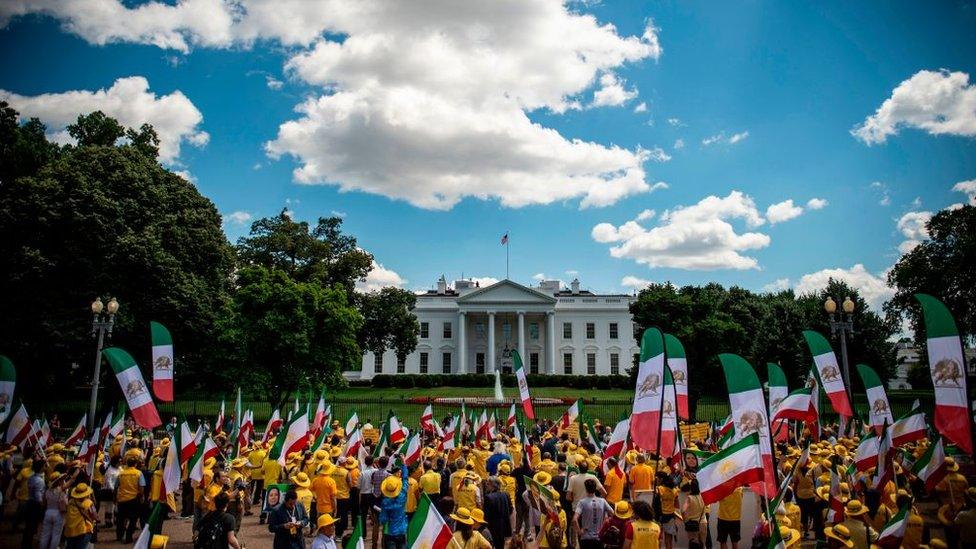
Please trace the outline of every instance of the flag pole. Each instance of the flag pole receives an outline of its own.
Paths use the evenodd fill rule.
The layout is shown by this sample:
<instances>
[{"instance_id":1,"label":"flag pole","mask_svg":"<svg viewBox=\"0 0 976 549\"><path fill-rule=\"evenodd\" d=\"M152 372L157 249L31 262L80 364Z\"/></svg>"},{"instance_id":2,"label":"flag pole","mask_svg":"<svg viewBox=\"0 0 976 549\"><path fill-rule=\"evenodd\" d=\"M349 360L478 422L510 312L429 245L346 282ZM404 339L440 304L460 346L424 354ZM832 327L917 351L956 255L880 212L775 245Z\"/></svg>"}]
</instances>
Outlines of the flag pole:
<instances>
[{"instance_id":1,"label":"flag pole","mask_svg":"<svg viewBox=\"0 0 976 549\"><path fill-rule=\"evenodd\" d=\"M506 240L506 279L509 279L509 268L510 246L510 233L507 229L506 234L507 239Z\"/></svg>"}]
</instances>

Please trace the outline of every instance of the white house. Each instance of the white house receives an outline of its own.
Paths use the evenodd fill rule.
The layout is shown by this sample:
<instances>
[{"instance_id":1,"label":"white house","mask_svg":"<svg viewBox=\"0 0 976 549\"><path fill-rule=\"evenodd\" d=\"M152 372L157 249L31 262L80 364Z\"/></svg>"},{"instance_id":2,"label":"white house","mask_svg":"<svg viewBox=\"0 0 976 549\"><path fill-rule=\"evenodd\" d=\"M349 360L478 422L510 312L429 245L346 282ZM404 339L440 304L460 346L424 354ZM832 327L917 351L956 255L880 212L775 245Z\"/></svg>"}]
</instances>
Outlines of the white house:
<instances>
[{"instance_id":1,"label":"white house","mask_svg":"<svg viewBox=\"0 0 976 549\"><path fill-rule=\"evenodd\" d=\"M635 297L624 294L597 294L581 289L578 279L572 282L569 289L562 287L559 281L543 281L536 287L527 287L507 279L483 288L469 280L457 280L452 289L442 276L435 289L418 295L414 312L420 324L417 349L400 362L392 349L378 356L371 352L364 353L361 372L346 372L349 379L368 379L379 373L445 374L492 373L496 368L505 373L513 371L509 350L517 349L529 373L592 375L624 374L639 352L629 307Z\"/></svg>"}]
</instances>

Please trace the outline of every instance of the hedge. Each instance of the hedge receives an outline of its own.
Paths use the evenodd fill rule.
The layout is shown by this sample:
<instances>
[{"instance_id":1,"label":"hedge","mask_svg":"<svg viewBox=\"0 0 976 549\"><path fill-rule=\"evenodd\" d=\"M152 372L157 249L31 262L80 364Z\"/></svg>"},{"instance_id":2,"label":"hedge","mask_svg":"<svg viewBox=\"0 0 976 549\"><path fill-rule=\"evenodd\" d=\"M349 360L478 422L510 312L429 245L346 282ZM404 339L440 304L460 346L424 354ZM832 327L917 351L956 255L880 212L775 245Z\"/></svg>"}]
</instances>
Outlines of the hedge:
<instances>
[{"instance_id":1,"label":"hedge","mask_svg":"<svg viewBox=\"0 0 976 549\"><path fill-rule=\"evenodd\" d=\"M371 386L375 388L396 388L400 389L440 387L444 386L453 387L488 388L495 386L494 376L486 374L376 374L371 381ZM618 375L559 375L529 374L526 379L530 387L564 387L584 389L632 389L632 382L628 376ZM501 379L503 387L517 387L515 374L502 374Z\"/></svg>"}]
</instances>

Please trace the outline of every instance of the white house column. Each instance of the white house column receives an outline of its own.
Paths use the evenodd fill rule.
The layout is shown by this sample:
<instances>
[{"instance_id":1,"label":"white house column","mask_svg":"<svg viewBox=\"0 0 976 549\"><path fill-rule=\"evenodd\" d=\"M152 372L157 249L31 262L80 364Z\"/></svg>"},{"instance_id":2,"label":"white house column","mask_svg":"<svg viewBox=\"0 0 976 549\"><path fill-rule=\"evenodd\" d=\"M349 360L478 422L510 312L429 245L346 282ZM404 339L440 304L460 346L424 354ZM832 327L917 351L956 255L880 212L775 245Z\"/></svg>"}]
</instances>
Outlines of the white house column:
<instances>
[{"instance_id":1,"label":"white house column","mask_svg":"<svg viewBox=\"0 0 976 549\"><path fill-rule=\"evenodd\" d=\"M547 338L547 349L546 353L547 357L547 373L552 374L556 374L556 353L555 338L556 336L554 310L547 313L547 325L548 329Z\"/></svg>"},{"instance_id":2,"label":"white house column","mask_svg":"<svg viewBox=\"0 0 976 549\"><path fill-rule=\"evenodd\" d=\"M488 314L488 338L487 361L486 372L493 373L496 367L495 358L495 313L491 310Z\"/></svg>"},{"instance_id":3,"label":"white house column","mask_svg":"<svg viewBox=\"0 0 976 549\"><path fill-rule=\"evenodd\" d=\"M524 311L518 311L518 324L517 322L518 330L518 352L520 358L523 362L527 360L525 353L525 333L524 318L525 314Z\"/></svg>"},{"instance_id":4,"label":"white house column","mask_svg":"<svg viewBox=\"0 0 976 549\"><path fill-rule=\"evenodd\" d=\"M466 313L462 310L458 315L458 357L459 363L457 371L460 374L466 374L467 372L466 349Z\"/></svg>"}]
</instances>

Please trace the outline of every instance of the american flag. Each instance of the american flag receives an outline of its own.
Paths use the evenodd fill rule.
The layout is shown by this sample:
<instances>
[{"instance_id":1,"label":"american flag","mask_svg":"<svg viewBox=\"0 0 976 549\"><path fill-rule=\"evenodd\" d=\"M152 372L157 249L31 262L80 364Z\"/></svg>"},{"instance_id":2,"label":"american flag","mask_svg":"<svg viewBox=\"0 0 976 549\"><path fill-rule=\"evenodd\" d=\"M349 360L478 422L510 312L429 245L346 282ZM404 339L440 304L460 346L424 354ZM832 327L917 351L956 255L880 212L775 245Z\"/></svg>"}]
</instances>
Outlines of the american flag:
<instances>
[{"instance_id":1,"label":"american flag","mask_svg":"<svg viewBox=\"0 0 976 549\"><path fill-rule=\"evenodd\" d=\"M508 233L506 233L502 236L501 241L501 245L506 245L508 242L509 238Z\"/></svg>"}]
</instances>

